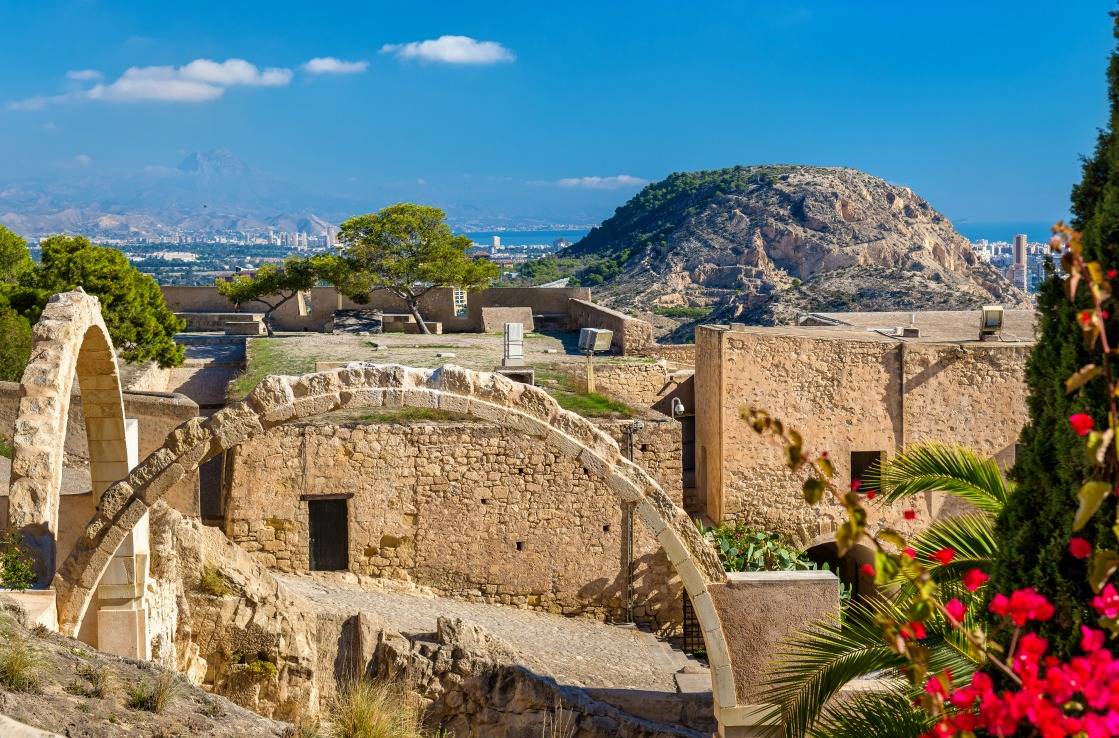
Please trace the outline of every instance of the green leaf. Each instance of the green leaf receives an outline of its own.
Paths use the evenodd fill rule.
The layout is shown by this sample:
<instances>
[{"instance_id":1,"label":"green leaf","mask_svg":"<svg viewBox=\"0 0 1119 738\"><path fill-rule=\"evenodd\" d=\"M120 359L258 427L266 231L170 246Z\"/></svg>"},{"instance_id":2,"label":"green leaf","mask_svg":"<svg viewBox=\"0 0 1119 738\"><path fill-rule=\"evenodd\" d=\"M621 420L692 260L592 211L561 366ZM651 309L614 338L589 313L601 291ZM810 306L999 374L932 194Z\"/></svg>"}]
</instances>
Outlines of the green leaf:
<instances>
[{"instance_id":1,"label":"green leaf","mask_svg":"<svg viewBox=\"0 0 1119 738\"><path fill-rule=\"evenodd\" d=\"M1089 573L1089 582L1095 592L1099 593L1113 573L1119 568L1119 553L1108 549L1097 549L1094 554Z\"/></svg>"},{"instance_id":2,"label":"green leaf","mask_svg":"<svg viewBox=\"0 0 1119 738\"><path fill-rule=\"evenodd\" d=\"M996 515L1000 513L1010 493L1010 489L994 459L982 457L966 447L955 445L927 443L908 446L879 468L871 471L871 488L879 489L885 503L896 503L927 492L938 492L958 497L984 512Z\"/></svg>"},{"instance_id":3,"label":"green leaf","mask_svg":"<svg viewBox=\"0 0 1119 738\"><path fill-rule=\"evenodd\" d=\"M809 477L804 482L802 488L805 501L813 505L817 504L821 501L825 487L823 482L819 479L815 477Z\"/></svg>"},{"instance_id":4,"label":"green leaf","mask_svg":"<svg viewBox=\"0 0 1119 738\"><path fill-rule=\"evenodd\" d=\"M1090 381L1102 374L1102 368L1094 364L1086 364L1065 380L1066 393L1071 393L1082 387Z\"/></svg>"},{"instance_id":5,"label":"green leaf","mask_svg":"<svg viewBox=\"0 0 1119 738\"><path fill-rule=\"evenodd\" d=\"M1078 531L1083 528L1100 507L1103 501L1111 493L1111 486L1108 482L1096 481L1091 481L1083 484L1078 493L1079 505L1073 525L1073 530Z\"/></svg>"}]
</instances>

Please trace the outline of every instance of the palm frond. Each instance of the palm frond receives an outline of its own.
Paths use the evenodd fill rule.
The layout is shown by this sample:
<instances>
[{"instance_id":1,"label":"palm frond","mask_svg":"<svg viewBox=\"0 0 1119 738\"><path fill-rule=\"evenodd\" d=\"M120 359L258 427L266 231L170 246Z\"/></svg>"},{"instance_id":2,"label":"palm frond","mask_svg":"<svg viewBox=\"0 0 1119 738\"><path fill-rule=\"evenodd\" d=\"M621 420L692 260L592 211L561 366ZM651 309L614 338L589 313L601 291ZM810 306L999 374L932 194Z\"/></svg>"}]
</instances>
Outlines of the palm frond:
<instances>
[{"instance_id":1,"label":"palm frond","mask_svg":"<svg viewBox=\"0 0 1119 738\"><path fill-rule=\"evenodd\" d=\"M991 564L998 551L998 544L995 535L992 518L984 514L973 513L949 517L935 521L909 541L918 559L928 567L933 577L938 581L947 581L960 578L968 570L975 567L983 567ZM933 557L935 553L947 547L956 553L949 564L942 564Z\"/></svg>"},{"instance_id":2,"label":"palm frond","mask_svg":"<svg viewBox=\"0 0 1119 738\"><path fill-rule=\"evenodd\" d=\"M829 709L820 726L812 731L812 738L917 738L932 727L933 721L927 713L914 705L911 698L901 690L860 694Z\"/></svg>"},{"instance_id":3,"label":"palm frond","mask_svg":"<svg viewBox=\"0 0 1119 738\"><path fill-rule=\"evenodd\" d=\"M873 601L869 603L853 602L845 608L843 619L831 618L817 622L786 639L767 681L773 702L777 704L787 736L804 736L832 697L851 680L902 665L905 661L887 647L876 619L878 615L889 612L898 617L892 604L882 601Z\"/></svg>"},{"instance_id":4,"label":"palm frond","mask_svg":"<svg viewBox=\"0 0 1119 738\"><path fill-rule=\"evenodd\" d=\"M981 511L994 515L1001 511L1010 493L1010 488L994 460L980 456L968 448L958 445L926 443L908 446L879 467L871 470L868 488L878 490L885 502L896 502L924 492L943 492L967 501Z\"/></svg>"}]
</instances>

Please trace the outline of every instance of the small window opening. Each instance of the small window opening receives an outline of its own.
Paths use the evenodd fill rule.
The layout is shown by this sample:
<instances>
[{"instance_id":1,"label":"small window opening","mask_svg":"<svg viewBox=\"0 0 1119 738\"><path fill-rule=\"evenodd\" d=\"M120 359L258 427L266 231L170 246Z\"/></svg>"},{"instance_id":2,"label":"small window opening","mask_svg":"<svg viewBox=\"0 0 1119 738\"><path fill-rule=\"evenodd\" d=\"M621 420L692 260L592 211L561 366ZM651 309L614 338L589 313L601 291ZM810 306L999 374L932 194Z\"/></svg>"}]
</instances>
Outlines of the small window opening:
<instances>
[{"instance_id":1,"label":"small window opening","mask_svg":"<svg viewBox=\"0 0 1119 738\"><path fill-rule=\"evenodd\" d=\"M517 541L516 544L516 550L519 551L523 551L524 543L524 541Z\"/></svg>"}]
</instances>

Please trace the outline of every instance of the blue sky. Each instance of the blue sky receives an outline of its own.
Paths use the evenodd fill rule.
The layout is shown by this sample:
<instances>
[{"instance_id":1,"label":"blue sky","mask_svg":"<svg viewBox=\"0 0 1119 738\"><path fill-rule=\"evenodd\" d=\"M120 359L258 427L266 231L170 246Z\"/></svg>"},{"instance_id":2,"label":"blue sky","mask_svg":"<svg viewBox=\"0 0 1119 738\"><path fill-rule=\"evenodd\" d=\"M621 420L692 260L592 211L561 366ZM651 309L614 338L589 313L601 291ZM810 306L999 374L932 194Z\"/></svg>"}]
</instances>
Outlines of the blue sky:
<instances>
[{"instance_id":1,"label":"blue sky","mask_svg":"<svg viewBox=\"0 0 1119 738\"><path fill-rule=\"evenodd\" d=\"M28 178L52 180L174 166L186 152L224 146L255 167L310 187L368 200L371 209L395 198L482 201L509 212L545 208L560 222L566 215L591 211L606 216L641 185L674 171L773 162L849 165L912 187L956 221L1052 220L1066 214L1068 191L1106 113L1104 68L1111 45L1110 2L776 2L365 2L0 2L6 38L0 51L0 185Z\"/></svg>"}]
</instances>

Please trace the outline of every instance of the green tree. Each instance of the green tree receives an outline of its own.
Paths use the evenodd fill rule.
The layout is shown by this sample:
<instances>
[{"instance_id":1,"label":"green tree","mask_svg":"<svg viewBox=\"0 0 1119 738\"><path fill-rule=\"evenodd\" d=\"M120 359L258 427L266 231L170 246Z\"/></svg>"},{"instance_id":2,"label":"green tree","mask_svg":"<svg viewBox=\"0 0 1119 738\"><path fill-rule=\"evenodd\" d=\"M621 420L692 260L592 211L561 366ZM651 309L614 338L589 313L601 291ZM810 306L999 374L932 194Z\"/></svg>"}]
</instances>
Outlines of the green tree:
<instances>
[{"instance_id":1,"label":"green tree","mask_svg":"<svg viewBox=\"0 0 1119 738\"><path fill-rule=\"evenodd\" d=\"M1077 651L1080 623L1094 624L1095 618L1085 608L1091 597L1084 562L1074 559L1066 549L1077 504L1077 491L1092 469L1084 454L1082 440L1069 429L1068 416L1079 411L1091 414L1098 425L1107 425L1107 398L1103 382L1092 382L1074 394L1066 393L1065 380L1080 367L1095 360L1088 352L1075 313L1090 305L1087 290L1080 286L1075 304L1068 303L1065 278L1051 270L1038 295L1038 339L1026 368L1029 420L1021 435L1016 462L1010 474L1017 483L1017 491L997 522L1001 551L993 571L993 591L1007 592L1030 585L1046 596L1056 608L1055 616L1036 630L1049 641L1053 654L1066 657ZM1097 260L1107 269L1119 267L1119 50L1111 55L1108 71L1110 114L1107 128L1100 132L1093 155L1083 161L1083 179L1072 192L1073 226L1082 231L1085 260ZM1115 548L1116 538L1107 520L1115 518L1114 497L1080 534L1102 547ZM1109 334L1114 335L1119 319L1114 315L1107 321ZM1119 16L1112 16L1119 39Z\"/></svg>"},{"instance_id":2,"label":"green tree","mask_svg":"<svg viewBox=\"0 0 1119 738\"><path fill-rule=\"evenodd\" d=\"M246 303L259 302L265 306L264 321L269 337L274 335L272 316L277 309L301 292L311 289L322 280L332 280L338 272L337 261L335 257L321 256L307 259L298 257L288 258L281 267L269 264L259 267L252 276L238 275L229 280L219 280L215 283L219 293L226 297L239 309Z\"/></svg>"},{"instance_id":3,"label":"green tree","mask_svg":"<svg viewBox=\"0 0 1119 738\"><path fill-rule=\"evenodd\" d=\"M86 292L99 298L104 318L118 355L130 362L156 361L162 367L178 366L183 360L183 348L174 342L173 335L184 328L184 323L169 310L159 287L153 278L136 270L119 249L94 245L87 238L78 236L55 236L42 243L42 261L29 278L41 296L82 288ZM41 309L41 303L26 310Z\"/></svg>"},{"instance_id":4,"label":"green tree","mask_svg":"<svg viewBox=\"0 0 1119 738\"><path fill-rule=\"evenodd\" d=\"M443 211L437 208L406 203L388 206L377 213L354 217L341 224L339 239L344 246L344 257L349 272L338 275L338 288L357 302L367 302L370 290L385 289L403 300L424 333L430 333L419 310L419 300L430 290L442 287L476 288L486 286L499 275L498 266L487 260L470 258L466 253L472 243L464 236L455 236L445 221Z\"/></svg>"},{"instance_id":5,"label":"green tree","mask_svg":"<svg viewBox=\"0 0 1119 738\"><path fill-rule=\"evenodd\" d=\"M0 337L4 337L0 344L0 381L20 381L31 351L32 339L31 325L27 318L9 308L0 310Z\"/></svg>"},{"instance_id":6,"label":"green tree","mask_svg":"<svg viewBox=\"0 0 1119 738\"><path fill-rule=\"evenodd\" d=\"M17 234L0 224L0 283L18 283L31 271L33 264L25 241Z\"/></svg>"}]
</instances>

